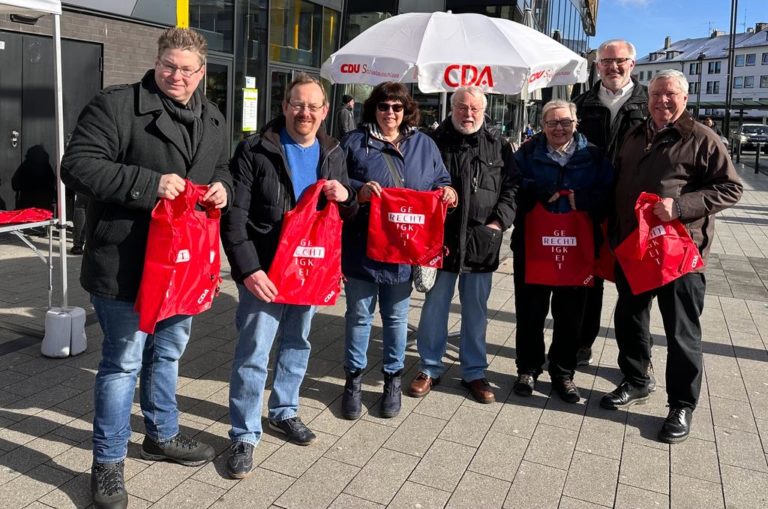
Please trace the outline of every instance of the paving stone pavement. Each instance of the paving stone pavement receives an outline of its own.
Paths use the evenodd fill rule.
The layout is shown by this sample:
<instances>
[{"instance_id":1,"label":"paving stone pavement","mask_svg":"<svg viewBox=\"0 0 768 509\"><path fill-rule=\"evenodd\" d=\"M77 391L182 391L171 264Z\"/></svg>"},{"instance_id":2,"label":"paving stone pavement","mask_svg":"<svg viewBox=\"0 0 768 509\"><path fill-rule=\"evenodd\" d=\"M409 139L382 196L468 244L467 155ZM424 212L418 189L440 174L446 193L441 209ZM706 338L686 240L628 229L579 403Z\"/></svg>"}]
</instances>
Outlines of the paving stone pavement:
<instances>
[{"instance_id":1,"label":"paving stone pavement","mask_svg":"<svg viewBox=\"0 0 768 509\"><path fill-rule=\"evenodd\" d=\"M181 364L178 395L183 430L213 444L220 456L211 464L196 468L143 461L138 454L144 429L138 405L134 403L133 434L125 467L131 507L345 508L420 507L586 508L590 507L653 508L768 508L768 175L754 175L750 167L739 168L747 189L740 204L720 215L707 276L708 284L703 323L706 373L690 439L673 447L656 441L655 436L665 416L664 376L666 352L660 316L654 311L651 331L655 336L654 361L660 387L648 404L617 413L600 409L598 400L620 380L612 322L616 295L611 285L607 288L600 336L595 346L595 365L578 372L575 379L584 399L571 406L550 395L550 381L543 374L531 399L513 395L515 315L511 263L507 260L494 277L488 332L489 377L498 401L487 406L474 402L460 385L457 355L451 349L446 358L451 367L440 386L422 400L403 396L403 410L396 419L382 419L376 410L382 387L380 321L376 321L364 387L365 414L356 422L340 418L340 398L343 387L343 297L335 307L321 309L314 320L309 371L302 389L300 415L319 436L310 447L298 447L267 430L255 453L256 472L244 481L228 480L224 470L228 426L228 377L234 345L235 286L228 277L212 310L194 319L193 335ZM47 275L44 265L11 235L3 235L0 246L0 507L86 507L90 504L89 485L93 379L100 356L100 331L87 298L77 284L79 258L70 256L70 304L87 308L89 346L83 355L58 361L41 357L39 346L46 304ZM408 346L405 384L418 370L415 345ZM424 297L414 292L410 319L416 324ZM455 300L450 318L450 330L459 330L459 303Z\"/></svg>"}]
</instances>

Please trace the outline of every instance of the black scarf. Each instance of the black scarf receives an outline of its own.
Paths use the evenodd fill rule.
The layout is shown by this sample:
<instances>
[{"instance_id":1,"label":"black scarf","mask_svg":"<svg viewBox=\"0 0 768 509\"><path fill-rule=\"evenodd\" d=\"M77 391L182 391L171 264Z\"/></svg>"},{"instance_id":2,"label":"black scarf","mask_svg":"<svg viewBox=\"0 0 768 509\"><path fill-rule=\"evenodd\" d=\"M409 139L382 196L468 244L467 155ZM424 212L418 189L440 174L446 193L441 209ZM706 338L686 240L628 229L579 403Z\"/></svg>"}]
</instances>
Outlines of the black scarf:
<instances>
[{"instance_id":1,"label":"black scarf","mask_svg":"<svg viewBox=\"0 0 768 509\"><path fill-rule=\"evenodd\" d=\"M202 138L203 131L202 112L202 96L200 90L195 91L186 105L176 102L161 92L159 94L165 110L172 118L175 122L183 138L188 157L190 161L193 159Z\"/></svg>"}]
</instances>

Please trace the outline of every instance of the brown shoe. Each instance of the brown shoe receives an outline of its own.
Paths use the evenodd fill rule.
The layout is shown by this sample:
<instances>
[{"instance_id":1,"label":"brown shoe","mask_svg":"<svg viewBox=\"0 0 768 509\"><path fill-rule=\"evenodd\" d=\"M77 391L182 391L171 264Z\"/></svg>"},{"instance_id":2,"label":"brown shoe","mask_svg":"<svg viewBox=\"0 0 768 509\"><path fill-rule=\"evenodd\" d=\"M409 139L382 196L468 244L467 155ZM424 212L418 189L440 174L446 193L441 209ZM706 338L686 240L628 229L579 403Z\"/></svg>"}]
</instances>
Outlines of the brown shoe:
<instances>
[{"instance_id":1,"label":"brown shoe","mask_svg":"<svg viewBox=\"0 0 768 509\"><path fill-rule=\"evenodd\" d=\"M461 382L462 386L468 388L474 399L480 403L489 404L495 402L495 396L489 383L486 378L482 378L467 382L463 380Z\"/></svg>"},{"instance_id":2,"label":"brown shoe","mask_svg":"<svg viewBox=\"0 0 768 509\"><path fill-rule=\"evenodd\" d=\"M415 378L412 381L409 387L408 394L413 397L420 398L425 396L430 392L432 387L438 384L440 380L439 378L433 378L423 372L419 372Z\"/></svg>"}]
</instances>

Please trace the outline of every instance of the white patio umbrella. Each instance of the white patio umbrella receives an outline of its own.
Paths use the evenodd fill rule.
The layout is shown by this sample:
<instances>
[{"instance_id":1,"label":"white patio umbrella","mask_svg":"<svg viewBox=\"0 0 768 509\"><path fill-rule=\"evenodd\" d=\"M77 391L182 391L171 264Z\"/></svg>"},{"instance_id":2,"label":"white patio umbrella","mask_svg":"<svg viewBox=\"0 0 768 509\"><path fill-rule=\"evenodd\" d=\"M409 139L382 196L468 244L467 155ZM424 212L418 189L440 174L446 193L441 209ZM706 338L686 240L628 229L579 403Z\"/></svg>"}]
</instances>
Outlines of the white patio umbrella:
<instances>
[{"instance_id":1,"label":"white patio umbrella","mask_svg":"<svg viewBox=\"0 0 768 509\"><path fill-rule=\"evenodd\" d=\"M401 14L383 21L366 30L336 52L322 65L321 76L334 83L345 84L358 83L374 85L384 81L396 81L416 84L423 93L449 92L460 86L478 85L487 93L514 94L550 86L571 84L586 81L588 77L587 61L560 43L533 29L512 21L475 14L457 14L437 12Z\"/></svg>"}]
</instances>

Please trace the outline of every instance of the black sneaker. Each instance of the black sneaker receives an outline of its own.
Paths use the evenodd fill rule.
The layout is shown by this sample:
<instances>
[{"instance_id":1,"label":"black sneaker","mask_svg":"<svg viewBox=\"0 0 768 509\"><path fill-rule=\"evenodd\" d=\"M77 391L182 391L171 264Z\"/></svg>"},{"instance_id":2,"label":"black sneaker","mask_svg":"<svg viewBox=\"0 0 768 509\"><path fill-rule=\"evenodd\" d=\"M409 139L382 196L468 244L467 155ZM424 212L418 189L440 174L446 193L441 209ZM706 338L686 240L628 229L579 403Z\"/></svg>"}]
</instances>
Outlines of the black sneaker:
<instances>
[{"instance_id":1,"label":"black sneaker","mask_svg":"<svg viewBox=\"0 0 768 509\"><path fill-rule=\"evenodd\" d=\"M268 422L271 429L277 432L287 435L288 440L298 445L305 446L309 445L316 440L316 435L305 425L298 416L280 421L274 421L270 419Z\"/></svg>"},{"instance_id":2,"label":"black sneaker","mask_svg":"<svg viewBox=\"0 0 768 509\"><path fill-rule=\"evenodd\" d=\"M526 373L520 373L518 377L513 386L513 391L516 395L527 397L531 396L535 386L536 379L533 375Z\"/></svg>"},{"instance_id":3,"label":"black sneaker","mask_svg":"<svg viewBox=\"0 0 768 509\"><path fill-rule=\"evenodd\" d=\"M91 479L91 490L94 508L99 509L125 509L128 504L128 495L125 488L124 475L124 460L116 463L100 463L94 462L92 466Z\"/></svg>"},{"instance_id":4,"label":"black sneaker","mask_svg":"<svg viewBox=\"0 0 768 509\"><path fill-rule=\"evenodd\" d=\"M230 477L234 479L242 479L250 475L253 469L253 456L254 446L248 442L237 441L230 444L230 455L227 461L227 470Z\"/></svg>"},{"instance_id":5,"label":"black sneaker","mask_svg":"<svg viewBox=\"0 0 768 509\"><path fill-rule=\"evenodd\" d=\"M209 445L205 444L179 433L168 441L162 442L156 442L146 435L142 444L141 455L143 459L155 461L168 460L187 466L200 466L212 460L215 456L215 450Z\"/></svg>"},{"instance_id":6,"label":"black sneaker","mask_svg":"<svg viewBox=\"0 0 768 509\"><path fill-rule=\"evenodd\" d=\"M577 350L576 357L576 367L583 367L591 365L593 361L592 350L590 347L582 347Z\"/></svg>"}]
</instances>

